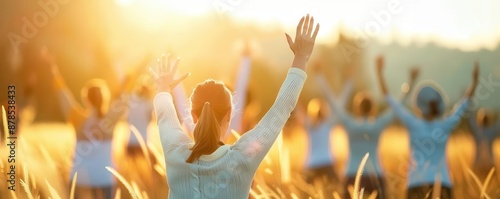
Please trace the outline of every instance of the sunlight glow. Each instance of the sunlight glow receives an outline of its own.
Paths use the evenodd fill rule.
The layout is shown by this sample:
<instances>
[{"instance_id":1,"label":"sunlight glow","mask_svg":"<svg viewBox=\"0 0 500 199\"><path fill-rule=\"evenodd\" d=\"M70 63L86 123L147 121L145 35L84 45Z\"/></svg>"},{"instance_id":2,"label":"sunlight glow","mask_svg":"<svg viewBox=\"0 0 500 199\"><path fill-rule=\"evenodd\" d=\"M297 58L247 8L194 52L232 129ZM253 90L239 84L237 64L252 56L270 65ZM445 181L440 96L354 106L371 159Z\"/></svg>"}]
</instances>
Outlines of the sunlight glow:
<instances>
[{"instance_id":1,"label":"sunlight glow","mask_svg":"<svg viewBox=\"0 0 500 199\"><path fill-rule=\"evenodd\" d=\"M116 3L121 6L128 6L132 4L133 2L133 0L116 0Z\"/></svg>"},{"instance_id":2,"label":"sunlight glow","mask_svg":"<svg viewBox=\"0 0 500 199\"><path fill-rule=\"evenodd\" d=\"M420 43L435 42L445 46L467 50L482 48L492 49L497 46L500 29L500 21L496 20L500 17L497 11L500 6L500 2L488 0L470 1L453 1L437 2L429 0L407 0L373 1L362 3L344 0L337 0L333 1L321 0L312 2L303 0L296 1L274 0L270 1L258 0L251 1L245 0L146 0L139 1L129 0L115 0L119 6L126 6L132 4L142 4L132 7L137 10L132 12L132 17L139 21L147 20L166 20L160 15L171 15L175 13L181 16L194 16L217 15L222 19L228 18L241 23L252 23L272 29L277 27L286 29L286 31L293 30L298 19L305 14L309 13L315 16L317 22L321 22L322 30L319 34L319 41L325 41L323 38L338 34L339 29L352 33L369 35L369 39L407 43L415 42ZM150 16L155 12L158 16Z\"/></svg>"}]
</instances>

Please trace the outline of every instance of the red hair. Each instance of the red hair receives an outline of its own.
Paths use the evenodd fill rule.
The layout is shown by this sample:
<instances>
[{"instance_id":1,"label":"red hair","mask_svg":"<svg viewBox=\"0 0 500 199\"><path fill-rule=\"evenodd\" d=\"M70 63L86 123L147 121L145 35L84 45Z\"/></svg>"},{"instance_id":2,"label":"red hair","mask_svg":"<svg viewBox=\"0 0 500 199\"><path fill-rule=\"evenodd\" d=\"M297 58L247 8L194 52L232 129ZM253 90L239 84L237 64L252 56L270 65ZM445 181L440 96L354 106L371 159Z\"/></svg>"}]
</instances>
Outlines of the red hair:
<instances>
[{"instance_id":1,"label":"red hair","mask_svg":"<svg viewBox=\"0 0 500 199\"><path fill-rule=\"evenodd\" d=\"M198 117L198 120L193 133L195 144L192 148L192 153L186 161L187 163L191 163L197 160L201 155L213 153L220 145L221 128L220 125L227 114L230 114L232 107L232 97L231 93L223 83L221 82L209 79L197 85L193 91L191 98L191 102L192 114Z\"/></svg>"}]
</instances>

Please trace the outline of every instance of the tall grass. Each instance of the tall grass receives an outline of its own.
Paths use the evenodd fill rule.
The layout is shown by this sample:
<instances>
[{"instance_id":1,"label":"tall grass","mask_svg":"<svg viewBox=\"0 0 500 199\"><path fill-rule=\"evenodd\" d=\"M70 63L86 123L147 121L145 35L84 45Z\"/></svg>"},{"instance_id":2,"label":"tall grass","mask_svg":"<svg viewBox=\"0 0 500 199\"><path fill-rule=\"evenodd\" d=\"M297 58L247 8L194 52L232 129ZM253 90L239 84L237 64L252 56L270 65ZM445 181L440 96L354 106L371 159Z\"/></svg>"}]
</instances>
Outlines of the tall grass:
<instances>
[{"instance_id":1,"label":"tall grass","mask_svg":"<svg viewBox=\"0 0 500 199\"><path fill-rule=\"evenodd\" d=\"M77 177L78 177L77 172L75 172L73 176L72 182L71 185L69 199L74 199L75 190Z\"/></svg>"},{"instance_id":2,"label":"tall grass","mask_svg":"<svg viewBox=\"0 0 500 199\"><path fill-rule=\"evenodd\" d=\"M130 185L128 181L126 181L124 177L117 172L117 171L110 167L106 167L106 169L114 175L127 189L130 195L131 195L133 199L139 199L138 195L132 186L133 185Z\"/></svg>"},{"instance_id":3,"label":"tall grass","mask_svg":"<svg viewBox=\"0 0 500 199\"><path fill-rule=\"evenodd\" d=\"M360 190L360 182L363 170L364 170L364 167L368 159L369 155L369 153L366 153L359 165L357 173L355 178L355 182L354 187L352 199L362 199L363 197L364 190L362 187Z\"/></svg>"},{"instance_id":4,"label":"tall grass","mask_svg":"<svg viewBox=\"0 0 500 199\"><path fill-rule=\"evenodd\" d=\"M52 197L52 199L61 199L61 198L55 189L51 186L49 182L45 179L45 182L47 186Z\"/></svg>"},{"instance_id":5,"label":"tall grass","mask_svg":"<svg viewBox=\"0 0 500 199\"><path fill-rule=\"evenodd\" d=\"M58 134L51 134L58 131L66 131L61 127L48 126L40 129L48 132L28 132L19 136L24 137L18 152L23 158L19 159L22 177L20 181L21 191L10 191L0 190L0 198L30 199L35 198L75 198L75 186L79 174L75 173L71 181L63 179L71 179L64 175L70 172L67 162L71 162L71 157L61 157L58 152L64 144L56 145L58 140L69 140L73 138L64 133ZM250 192L251 198L301 198L320 199L330 197L337 199L342 198L342 194L338 192L325 193L324 189L327 185L320 181L310 184L306 183L303 174L300 170L294 169L290 161L297 157L293 152L293 145L286 145L280 136L275 153L279 155L275 156L270 153L255 176L254 183ZM147 143L136 130L132 130L132 136L136 136L139 140L144 157L144 161L157 162L146 169L127 168L123 169L119 163L117 169L107 168L118 180L118 186L115 192L115 198L132 198L136 199L166 198L168 193L168 187L166 183L166 170L160 145L153 142ZM495 181L495 168L491 169L485 179L481 179L466 165L464 160L460 160L463 165L463 169L458 171L465 173L473 180L473 184L465 186L465 182L457 182L458 185L463 186L467 189L479 189L475 196L460 196L456 198L480 198L493 199L498 196L487 190L499 185ZM373 198L377 197L377 192L367 193L360 182L363 170L368 162L368 153L359 164L358 173L354 186L351 190L354 199ZM139 176L152 175L149 183L155 184L154 188L141 185L138 180L126 175L139 171ZM428 198L437 198L439 194L439 185ZM6 153L5 146L0 146L0 156ZM47 171L45 175L35 173L40 170ZM0 175L0 182L5 182L5 175ZM2 122L5 123L4 109L2 111ZM45 136L55 136L52 138L42 141ZM118 157L118 161L124 162L124 157ZM30 160L30 164L26 164L21 160ZM0 166L7 165L4 159ZM49 175L57 172L63 175ZM235 131L232 136L240 136ZM405 192L400 188L397 192ZM42 142L50 143L43 146Z\"/></svg>"}]
</instances>

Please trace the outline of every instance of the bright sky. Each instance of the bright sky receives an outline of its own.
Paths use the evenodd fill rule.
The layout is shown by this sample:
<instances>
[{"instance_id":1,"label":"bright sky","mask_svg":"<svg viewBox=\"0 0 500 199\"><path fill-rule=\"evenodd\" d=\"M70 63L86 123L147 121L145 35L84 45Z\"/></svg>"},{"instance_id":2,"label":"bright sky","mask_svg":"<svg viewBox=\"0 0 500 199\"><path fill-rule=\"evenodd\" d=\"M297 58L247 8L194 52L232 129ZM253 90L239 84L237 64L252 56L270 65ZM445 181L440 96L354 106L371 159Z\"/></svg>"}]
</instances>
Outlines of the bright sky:
<instances>
[{"instance_id":1,"label":"bright sky","mask_svg":"<svg viewBox=\"0 0 500 199\"><path fill-rule=\"evenodd\" d=\"M395 41L405 44L412 42L425 43L431 41L450 47L455 47L465 50L475 50L479 48L485 48L492 49L496 47L500 33L500 0L478 0L474 1L462 0L443 0L439 1L427 0L374 0L370 1L358 0L316 0L312 1L300 0L291 1L283 0L116 0L120 6L136 8L139 3L148 12L152 9L161 10L165 12L176 12L187 15L200 15L216 12L237 20L248 21L263 25L278 24L283 25L287 29L292 29L302 15L309 13L315 16L316 21L320 22L322 26L319 40L329 38L333 33L337 33L340 26L356 37L367 37L371 39L375 38L383 42Z\"/></svg>"}]
</instances>

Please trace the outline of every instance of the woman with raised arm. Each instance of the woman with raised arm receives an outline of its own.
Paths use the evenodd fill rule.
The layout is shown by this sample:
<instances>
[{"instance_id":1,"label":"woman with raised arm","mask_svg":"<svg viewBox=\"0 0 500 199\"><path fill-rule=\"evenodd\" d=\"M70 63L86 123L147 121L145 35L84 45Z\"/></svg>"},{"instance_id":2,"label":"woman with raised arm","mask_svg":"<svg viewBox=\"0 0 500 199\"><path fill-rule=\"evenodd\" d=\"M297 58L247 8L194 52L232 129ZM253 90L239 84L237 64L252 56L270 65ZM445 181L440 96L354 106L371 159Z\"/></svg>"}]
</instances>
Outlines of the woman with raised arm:
<instances>
[{"instance_id":1,"label":"woman with raised arm","mask_svg":"<svg viewBox=\"0 0 500 199\"><path fill-rule=\"evenodd\" d=\"M365 92L357 93L354 98L353 109L357 116L353 116L345 111L344 102L345 99L337 100L335 96L330 90L327 81L323 76L318 74L316 79L323 91L334 113L346 131L349 138L349 159L346 170L346 181L344 191L344 198L351 198L351 193L347 191L349 186L354 184L358 169L358 167L366 153L370 153L368 162L364 169L360 185L364 189L364 193L369 194L377 190L377 198L387 198L385 187L386 183L379 159L378 149L379 139L382 132L394 119L394 115L392 110L388 109L378 117L374 117L376 110L375 104L369 94ZM415 81L418 75L418 69L413 69L410 74L409 86L407 90L402 93L402 102L406 99L408 93L413 87ZM384 65L382 57L377 58L377 65ZM348 82L347 84L353 84Z\"/></svg>"},{"instance_id":2,"label":"woman with raised arm","mask_svg":"<svg viewBox=\"0 0 500 199\"><path fill-rule=\"evenodd\" d=\"M142 81L132 82L131 83L134 88L133 88L128 101L128 114L126 115L127 121L129 125L129 134L126 149L126 154L131 157L135 157L143 153L140 144L139 137L132 132L136 131L146 144L148 140L148 127L151 122L153 118L152 87L147 83L149 83L144 77L148 77L147 74L143 74L142 71L137 71L140 72L133 77L138 77L143 76ZM148 55L143 58L136 67L142 70L151 60L151 56Z\"/></svg>"},{"instance_id":3,"label":"woman with raised arm","mask_svg":"<svg viewBox=\"0 0 500 199\"><path fill-rule=\"evenodd\" d=\"M248 43L246 43L245 48L242 54L239 67L235 85L235 89L232 98L234 106L232 111L229 128L227 130L222 136L221 140L225 141L231 132L233 130L239 133L243 133L243 122L245 106L247 105L248 90L248 86L250 78L251 66L252 61L250 55L250 48ZM173 89L173 96L175 103L176 108L182 123L189 133L192 133L194 128L193 120L189 111L189 101L181 82L181 84Z\"/></svg>"},{"instance_id":4,"label":"woman with raised arm","mask_svg":"<svg viewBox=\"0 0 500 199\"><path fill-rule=\"evenodd\" d=\"M148 140L148 127L152 120L153 116L153 107L152 98L151 94L152 92L150 87L144 83L142 83L133 90L128 103L129 109L127 116L127 120L130 126L130 132L126 151L128 156L134 157L143 153L140 144L139 137L131 131L137 131L138 134L146 144Z\"/></svg>"},{"instance_id":5,"label":"woman with raised arm","mask_svg":"<svg viewBox=\"0 0 500 199\"><path fill-rule=\"evenodd\" d=\"M308 15L301 19L297 27L297 33L294 41L286 34L289 45L295 56L292 65L273 105L258 124L253 129L246 133L233 145L226 145L220 141L221 135L225 133L228 127L233 107L229 90L220 82L212 80L206 80L195 87L191 96L191 113L196 124L193 133L194 140L190 139L181 127L174 108L170 91L181 81L187 77L186 75L174 80L178 60L172 65L163 63L152 74L158 85L158 93L155 98L154 105L161 142L167 167L167 179L170 183L169 198L225 198L244 199L248 198L251 182L259 165L275 141L295 106L306 78L305 70L308 59L312 52L319 25L313 30L314 19Z\"/></svg>"},{"instance_id":6,"label":"woman with raised arm","mask_svg":"<svg viewBox=\"0 0 500 199\"><path fill-rule=\"evenodd\" d=\"M88 81L81 91L82 100L85 104L86 108L80 105L74 98L67 86L53 58L48 52L45 47L41 53L50 66L54 86L58 94L64 116L74 128L76 135L76 140L75 153L73 159L73 163L70 174L71 179L77 172L75 195L79 198L104 198L109 199L113 198L113 191L115 184L114 176L104 167L113 167L112 154L112 147L113 131L116 124L127 110L127 104L128 94L133 79L129 77L123 84L120 90L111 96L107 85L105 81L100 79L93 79Z\"/></svg>"},{"instance_id":7,"label":"woman with raised arm","mask_svg":"<svg viewBox=\"0 0 500 199\"><path fill-rule=\"evenodd\" d=\"M469 127L473 135L476 146L476 153L474 163L474 169L477 175L484 179L487 175L491 169L495 167L494 161L493 144L495 140L498 136L500 132L500 117L498 117L496 121L492 112L484 108L480 108L477 112L471 112L468 119Z\"/></svg>"},{"instance_id":8,"label":"woman with raised arm","mask_svg":"<svg viewBox=\"0 0 500 199\"><path fill-rule=\"evenodd\" d=\"M450 178L445 154L447 141L451 133L461 120L462 116L467 112L469 102L475 91L479 72L479 65L475 65L473 75L473 80L471 85L463 100L459 101L452 112L445 117L445 105L441 91L433 84L422 85L417 92L415 100L415 104L420 113L419 117L409 112L405 106L390 95L386 84L382 74L383 66L379 65L377 69L378 80L382 91L393 110L408 130L410 139L410 156L411 160L414 164L409 171L409 177L407 198L412 199L417 199L425 198L426 195L443 199L447 199L452 198L452 183ZM433 190L438 190L438 193L433 193Z\"/></svg>"},{"instance_id":9,"label":"woman with raised arm","mask_svg":"<svg viewBox=\"0 0 500 199\"><path fill-rule=\"evenodd\" d=\"M339 183L339 178L336 171L335 172L336 159L332 153L331 139L331 130L340 122L330 110L331 110L329 103L323 98L316 98L308 102L310 104L305 108L297 108L297 114L300 116L302 125L305 129L308 137L309 144L305 168L307 176L306 181L311 184L318 180L322 181L325 185L329 185L330 188L325 187L325 192L324 197L329 198L333 197L332 193ZM351 93L353 85L353 81L349 80L343 87L340 98L338 103L342 104L343 107ZM321 65L315 65L315 73L318 74L321 72ZM315 103L317 111L311 109Z\"/></svg>"},{"instance_id":10,"label":"woman with raised arm","mask_svg":"<svg viewBox=\"0 0 500 199\"><path fill-rule=\"evenodd\" d=\"M333 115L329 111L329 106L325 100L319 98L315 98L309 102L309 104L306 110L308 110L304 115L303 125L306 131L309 141L307 154L306 165L307 173L309 174L306 181L312 184L315 180L324 179L331 183L338 182L338 178L334 170L335 159L331 151L332 148L330 143L331 131L337 122ZM311 111L311 104L316 104L317 108L317 111Z\"/></svg>"},{"instance_id":11,"label":"woman with raised arm","mask_svg":"<svg viewBox=\"0 0 500 199\"><path fill-rule=\"evenodd\" d=\"M297 110L297 114L299 114L301 119L301 127L305 130L308 140L308 147L305 165L306 182L310 184L316 184L318 183L325 187L322 188L324 198L333 198L332 194L336 189L340 181L336 171L336 161L337 161L332 152L331 139L331 131L338 122L331 112L328 104L323 98L315 98L310 100L307 107L302 110ZM298 106L297 109L301 109Z\"/></svg>"}]
</instances>

